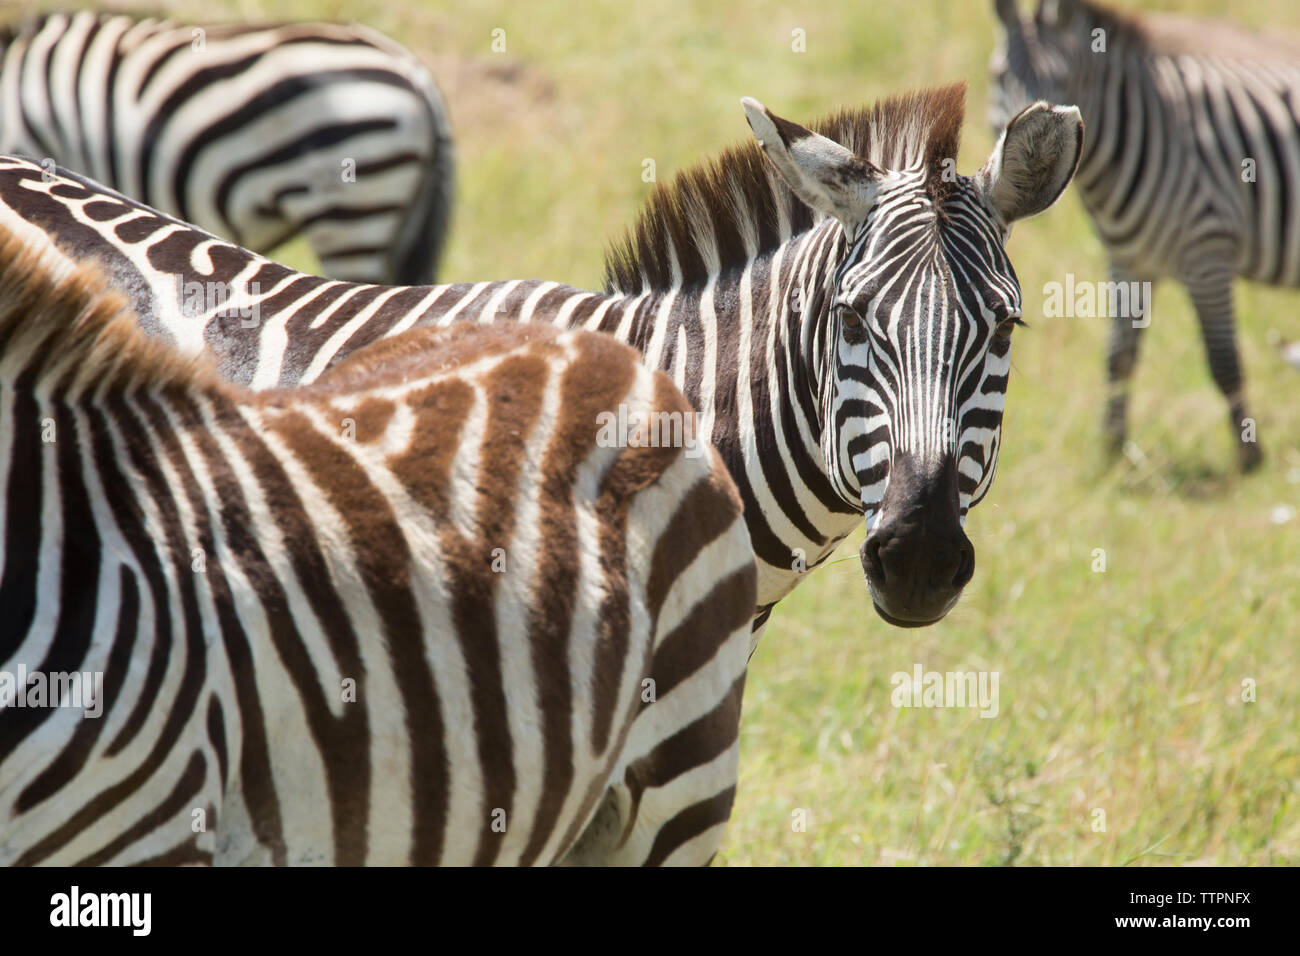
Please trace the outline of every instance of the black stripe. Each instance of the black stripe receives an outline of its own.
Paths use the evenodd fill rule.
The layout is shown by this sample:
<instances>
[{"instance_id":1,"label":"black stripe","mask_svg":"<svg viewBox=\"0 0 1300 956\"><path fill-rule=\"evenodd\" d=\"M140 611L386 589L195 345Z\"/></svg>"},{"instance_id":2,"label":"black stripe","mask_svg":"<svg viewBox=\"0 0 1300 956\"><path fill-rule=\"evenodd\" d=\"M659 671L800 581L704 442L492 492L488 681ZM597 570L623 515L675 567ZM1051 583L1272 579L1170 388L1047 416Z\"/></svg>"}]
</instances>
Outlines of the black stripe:
<instances>
[{"instance_id":1,"label":"black stripe","mask_svg":"<svg viewBox=\"0 0 1300 956\"><path fill-rule=\"evenodd\" d=\"M353 137L379 131L396 129L397 123L390 119L374 119L346 124L335 124L315 129L268 152L228 169L217 183L212 199L230 238L236 245L241 243L238 232L229 214L229 200L241 178L254 171L300 159L308 153L341 143Z\"/></svg>"},{"instance_id":2,"label":"black stripe","mask_svg":"<svg viewBox=\"0 0 1300 956\"><path fill-rule=\"evenodd\" d=\"M52 796L73 780L83 769L106 727L128 675L139 622L139 593L134 574L124 565L119 568L120 601L117 626L104 676L102 714L99 719L86 719L79 722L71 739L56 758L23 792L22 797L29 806L35 806Z\"/></svg>"},{"instance_id":3,"label":"black stripe","mask_svg":"<svg viewBox=\"0 0 1300 956\"><path fill-rule=\"evenodd\" d=\"M37 560L41 539L42 490L44 481L40 410L32 392L40 369L31 369L14 382L12 418L8 429L12 436L8 457L8 486L6 492L5 562L3 576L0 580L0 619L5 625L0 631L0 660L11 660L33 623L36 604ZM8 730L19 708L0 710L0 763L22 739ZM0 341L0 355L8 342Z\"/></svg>"},{"instance_id":4,"label":"black stripe","mask_svg":"<svg viewBox=\"0 0 1300 956\"><path fill-rule=\"evenodd\" d=\"M58 622L39 670L47 674L80 672L91 643L97 612L101 541L82 476L76 418L60 397L54 408L56 471L54 478L62 506ZM16 733L20 739L33 735L38 727L55 712L55 701L50 700L50 706L21 708L6 727L6 733ZM15 800L15 811L25 812L51 792L29 786ZM39 778L34 782L48 788L49 782ZM7 561L22 558L18 554L8 554ZM82 724L93 722L83 717Z\"/></svg>"},{"instance_id":5,"label":"black stripe","mask_svg":"<svg viewBox=\"0 0 1300 956\"><path fill-rule=\"evenodd\" d=\"M156 832L192 804L194 798L201 790L206 780L206 762L202 754L196 750L191 756L182 775L168 796L159 804L99 851L74 864L79 867L103 866L122 851L143 840L148 835Z\"/></svg>"},{"instance_id":6,"label":"black stripe","mask_svg":"<svg viewBox=\"0 0 1300 956\"><path fill-rule=\"evenodd\" d=\"M209 695L209 705L207 719L207 727L209 740L213 747L217 759L221 794L225 792L229 780L228 773L228 754L224 724L224 719L219 697L215 692Z\"/></svg>"},{"instance_id":7,"label":"black stripe","mask_svg":"<svg viewBox=\"0 0 1300 956\"><path fill-rule=\"evenodd\" d=\"M368 69L348 69L316 72L309 75L288 77L262 90L195 134L178 157L172 175L171 187L179 202L179 217L187 221L191 218L185 186L193 180L192 173L200 152L233 132L246 128L271 111L291 107L291 100L330 83L368 81L406 89L411 88L405 78L386 70ZM160 131L191 95L209 84L239 73L258 58L260 54L226 66L198 72L178 88L160 107L147 128L144 142L156 142ZM142 176L147 175L152 158L147 151L142 160ZM145 178L141 183L147 192L149 182Z\"/></svg>"},{"instance_id":8,"label":"black stripe","mask_svg":"<svg viewBox=\"0 0 1300 956\"><path fill-rule=\"evenodd\" d=\"M713 797L695 804L679 812L660 829L650 852L643 866L660 866L679 847L717 824L724 823L729 819L735 795L734 784Z\"/></svg>"}]
</instances>

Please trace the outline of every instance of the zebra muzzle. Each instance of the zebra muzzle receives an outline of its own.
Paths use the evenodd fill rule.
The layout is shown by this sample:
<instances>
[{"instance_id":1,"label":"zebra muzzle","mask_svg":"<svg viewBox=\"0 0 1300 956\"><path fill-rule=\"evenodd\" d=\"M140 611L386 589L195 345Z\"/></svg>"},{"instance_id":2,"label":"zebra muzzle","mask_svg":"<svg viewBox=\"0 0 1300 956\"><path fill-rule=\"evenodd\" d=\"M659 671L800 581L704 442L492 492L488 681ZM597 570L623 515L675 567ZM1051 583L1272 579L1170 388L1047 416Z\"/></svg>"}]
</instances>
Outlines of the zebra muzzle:
<instances>
[{"instance_id":1,"label":"zebra muzzle","mask_svg":"<svg viewBox=\"0 0 1300 956\"><path fill-rule=\"evenodd\" d=\"M936 623L952 609L974 572L974 548L961 526L958 498L956 462L951 455L927 464L910 454L897 454L891 464L889 482L880 508L881 517L860 548L861 561L877 614L889 624L902 627L918 627Z\"/></svg>"}]
</instances>

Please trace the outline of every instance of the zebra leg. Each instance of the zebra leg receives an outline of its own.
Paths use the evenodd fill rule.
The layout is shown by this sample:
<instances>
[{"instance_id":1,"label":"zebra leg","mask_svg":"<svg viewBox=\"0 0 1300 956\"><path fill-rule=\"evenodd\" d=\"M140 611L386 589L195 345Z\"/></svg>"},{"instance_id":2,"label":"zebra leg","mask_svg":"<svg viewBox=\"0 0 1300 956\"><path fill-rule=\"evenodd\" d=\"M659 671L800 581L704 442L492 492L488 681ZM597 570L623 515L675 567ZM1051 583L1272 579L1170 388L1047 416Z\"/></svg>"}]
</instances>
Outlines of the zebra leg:
<instances>
[{"instance_id":1,"label":"zebra leg","mask_svg":"<svg viewBox=\"0 0 1300 956\"><path fill-rule=\"evenodd\" d=\"M1238 449L1238 460L1243 471L1254 470L1262 461L1262 452L1256 436L1255 424L1246 407L1244 383L1236 341L1232 286L1235 275L1235 255L1219 256L1202 256L1203 268L1183 277L1196 310L1212 377L1228 403L1230 410L1230 424Z\"/></svg>"},{"instance_id":2,"label":"zebra leg","mask_svg":"<svg viewBox=\"0 0 1300 956\"><path fill-rule=\"evenodd\" d=\"M1136 365L1141 331L1148 325L1151 305L1150 296L1131 299L1128 314L1113 315L1108 347L1107 365L1108 381L1108 398L1103 427L1109 453L1116 456L1122 450L1127 436L1127 409L1129 384ZM1134 288L1134 277L1124 267L1111 263L1111 279L1114 284L1128 283L1128 288Z\"/></svg>"}]
</instances>

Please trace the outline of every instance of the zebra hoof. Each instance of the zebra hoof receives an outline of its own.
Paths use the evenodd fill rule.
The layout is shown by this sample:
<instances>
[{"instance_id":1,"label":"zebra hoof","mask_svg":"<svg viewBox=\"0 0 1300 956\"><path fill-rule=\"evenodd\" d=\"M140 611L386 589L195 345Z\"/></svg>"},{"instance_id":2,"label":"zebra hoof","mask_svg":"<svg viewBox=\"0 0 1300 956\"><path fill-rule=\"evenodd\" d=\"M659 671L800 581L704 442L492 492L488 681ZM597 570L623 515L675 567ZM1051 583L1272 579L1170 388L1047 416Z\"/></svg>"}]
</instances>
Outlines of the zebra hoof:
<instances>
[{"instance_id":1,"label":"zebra hoof","mask_svg":"<svg viewBox=\"0 0 1300 956\"><path fill-rule=\"evenodd\" d=\"M1238 456L1240 467L1244 474L1254 471L1262 464L1264 457L1259 442L1241 442L1238 447Z\"/></svg>"}]
</instances>

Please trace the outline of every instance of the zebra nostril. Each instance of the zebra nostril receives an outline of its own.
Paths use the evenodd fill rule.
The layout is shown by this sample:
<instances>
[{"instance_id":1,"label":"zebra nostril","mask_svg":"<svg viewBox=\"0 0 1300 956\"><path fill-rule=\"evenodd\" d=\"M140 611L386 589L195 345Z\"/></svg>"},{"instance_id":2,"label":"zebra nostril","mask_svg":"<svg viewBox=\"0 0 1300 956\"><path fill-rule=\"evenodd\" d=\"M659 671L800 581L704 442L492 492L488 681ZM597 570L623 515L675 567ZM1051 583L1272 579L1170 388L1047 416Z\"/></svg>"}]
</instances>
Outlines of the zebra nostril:
<instances>
[{"instance_id":1,"label":"zebra nostril","mask_svg":"<svg viewBox=\"0 0 1300 956\"><path fill-rule=\"evenodd\" d=\"M864 570L868 577L874 581L883 584L886 578L884 566L880 556L881 544L880 539L876 536L871 536L864 542L861 553L861 557Z\"/></svg>"},{"instance_id":2,"label":"zebra nostril","mask_svg":"<svg viewBox=\"0 0 1300 956\"><path fill-rule=\"evenodd\" d=\"M973 577L975 563L973 546L968 540L964 540L960 546L960 558L957 570L952 582L954 588L959 590L965 587Z\"/></svg>"}]
</instances>

